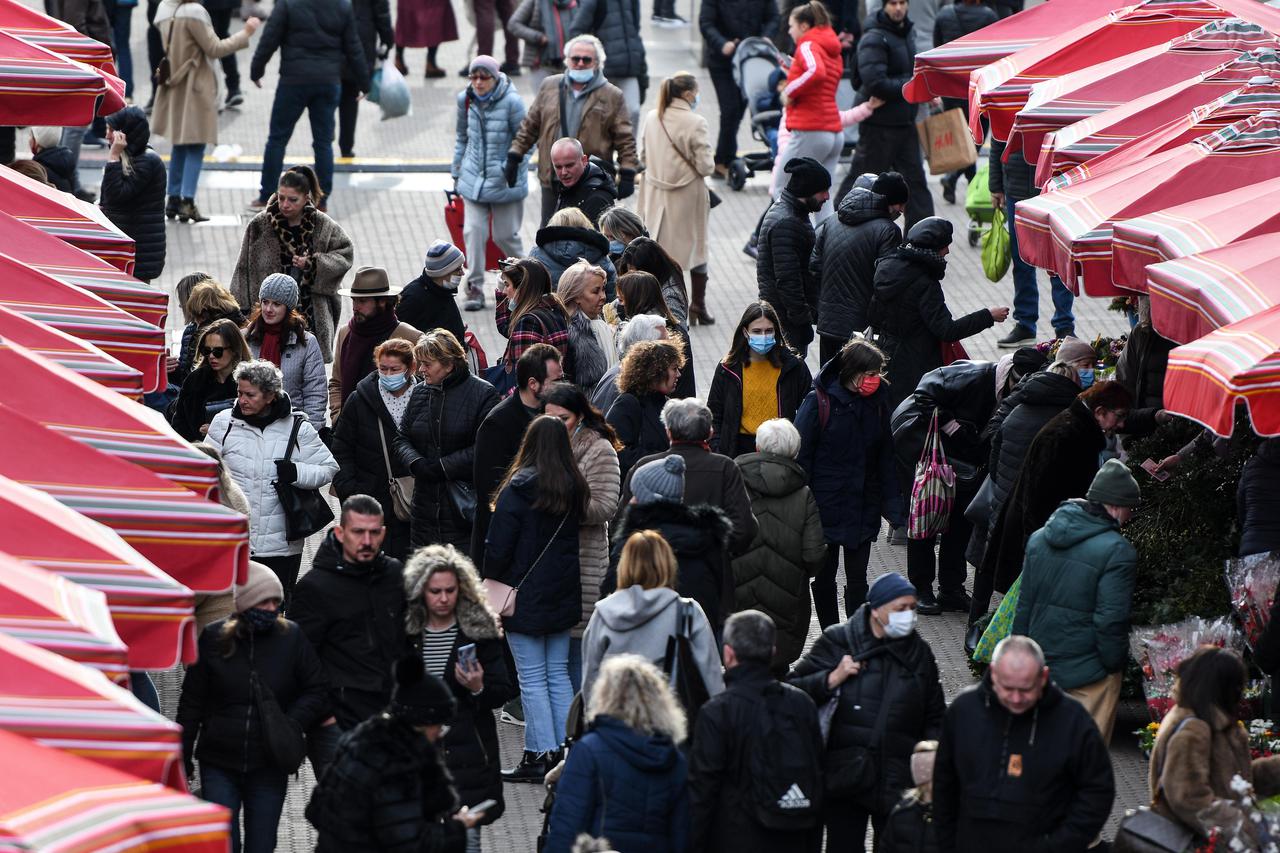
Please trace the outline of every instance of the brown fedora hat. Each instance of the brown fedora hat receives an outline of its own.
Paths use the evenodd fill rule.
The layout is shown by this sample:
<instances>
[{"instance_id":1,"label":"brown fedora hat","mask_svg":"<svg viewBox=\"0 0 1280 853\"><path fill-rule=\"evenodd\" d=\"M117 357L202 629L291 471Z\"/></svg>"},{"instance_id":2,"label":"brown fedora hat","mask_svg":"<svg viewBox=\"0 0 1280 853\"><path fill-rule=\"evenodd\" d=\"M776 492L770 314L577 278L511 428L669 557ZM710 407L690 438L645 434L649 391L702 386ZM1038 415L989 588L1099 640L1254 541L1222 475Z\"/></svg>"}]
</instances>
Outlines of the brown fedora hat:
<instances>
[{"instance_id":1,"label":"brown fedora hat","mask_svg":"<svg viewBox=\"0 0 1280 853\"><path fill-rule=\"evenodd\" d=\"M339 295L356 298L369 297L381 297L397 295L402 291L403 287L398 285L392 286L389 281L388 273L383 267L365 266L357 269L350 288L341 288L337 291Z\"/></svg>"}]
</instances>

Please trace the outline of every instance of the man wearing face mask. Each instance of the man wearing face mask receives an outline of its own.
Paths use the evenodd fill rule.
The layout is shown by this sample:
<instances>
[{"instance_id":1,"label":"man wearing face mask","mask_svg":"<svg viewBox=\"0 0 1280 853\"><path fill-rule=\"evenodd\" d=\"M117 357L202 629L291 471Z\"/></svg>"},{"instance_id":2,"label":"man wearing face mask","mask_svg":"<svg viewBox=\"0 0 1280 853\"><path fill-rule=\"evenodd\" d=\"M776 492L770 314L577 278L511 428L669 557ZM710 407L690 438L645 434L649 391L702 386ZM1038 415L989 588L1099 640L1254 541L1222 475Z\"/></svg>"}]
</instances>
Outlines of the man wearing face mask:
<instances>
[{"instance_id":1,"label":"man wearing face mask","mask_svg":"<svg viewBox=\"0 0 1280 853\"><path fill-rule=\"evenodd\" d=\"M1043 528L1030 538L1021 576L1018 604L1012 632L1029 636L1042 646L1060 687L1081 702L1093 718L1105 743L1110 741L1124 669L1127 662L1131 604L1135 578L1136 551L1120 532L1141 499L1140 487L1124 463L1111 458L1100 468L1084 498L1066 501L1058 507Z\"/></svg>"},{"instance_id":2,"label":"man wearing face mask","mask_svg":"<svg viewBox=\"0 0 1280 853\"><path fill-rule=\"evenodd\" d=\"M941 732L946 706L935 658L930 646L915 632L917 599L916 589L898 573L890 572L878 577L868 590L865 603L845 622L829 626L791 671L788 681L808 694L820 708L834 698L838 699L827 742L824 814L828 850L862 849L869 819L878 838L901 792L912 785L910 759L916 742L937 738Z\"/></svg>"},{"instance_id":3,"label":"man wearing face mask","mask_svg":"<svg viewBox=\"0 0 1280 853\"><path fill-rule=\"evenodd\" d=\"M373 349L379 344L391 338L400 338L415 343L422 334L417 327L399 319L396 308L401 287L390 285L387 271L380 267L365 266L357 269L351 287L338 289L338 295L352 298L353 315L349 323L338 331L328 388L328 404L331 422L336 422L343 406L361 379L374 371Z\"/></svg>"},{"instance_id":4,"label":"man wearing face mask","mask_svg":"<svg viewBox=\"0 0 1280 853\"><path fill-rule=\"evenodd\" d=\"M396 307L396 315L405 323L422 330L438 328L450 331L460 343L464 340L466 327L458 308L456 298L464 273L464 254L459 248L444 240L434 240L428 249L421 274L405 286ZM482 308L483 304L484 263L480 262L468 277L468 296L472 295L472 284L475 280L475 270L479 268L479 280L478 284Z\"/></svg>"},{"instance_id":5,"label":"man wearing face mask","mask_svg":"<svg viewBox=\"0 0 1280 853\"><path fill-rule=\"evenodd\" d=\"M565 137L556 141L551 150L552 166L552 187L556 196L556 210L574 207L579 209L598 227L601 214L615 203L617 191L610 175L590 160L577 139Z\"/></svg>"},{"instance_id":6,"label":"man wearing face mask","mask_svg":"<svg viewBox=\"0 0 1280 853\"><path fill-rule=\"evenodd\" d=\"M757 266L758 298L770 302L777 311L787 340L803 359L814 336L813 323L818 301L818 280L810 271L809 262L816 236L809 215L818 211L830 196L831 176L820 162L810 157L798 157L785 164L785 171L790 177L786 186L767 210L761 222L757 247Z\"/></svg>"}]
</instances>

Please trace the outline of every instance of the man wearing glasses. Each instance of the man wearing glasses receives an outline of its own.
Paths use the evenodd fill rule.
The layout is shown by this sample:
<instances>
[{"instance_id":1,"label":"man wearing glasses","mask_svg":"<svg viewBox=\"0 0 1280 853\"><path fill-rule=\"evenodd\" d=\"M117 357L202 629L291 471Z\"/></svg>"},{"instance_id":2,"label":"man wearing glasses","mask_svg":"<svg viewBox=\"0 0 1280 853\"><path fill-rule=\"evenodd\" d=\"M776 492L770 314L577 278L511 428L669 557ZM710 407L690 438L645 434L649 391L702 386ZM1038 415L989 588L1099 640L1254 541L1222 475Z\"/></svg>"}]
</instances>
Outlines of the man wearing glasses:
<instances>
[{"instance_id":1,"label":"man wearing glasses","mask_svg":"<svg viewBox=\"0 0 1280 853\"><path fill-rule=\"evenodd\" d=\"M632 118L622 91L607 80L602 70L606 55L600 41L592 35L579 35L568 42L565 49L566 73L549 76L542 84L507 153L505 176L509 186L515 185L524 156L536 145L539 153L538 174L542 190L540 226L544 225L556 208L556 195L552 187L552 146L561 137L576 137L585 155L598 157L606 163L618 166L617 198L628 198L633 192L638 163Z\"/></svg>"}]
</instances>

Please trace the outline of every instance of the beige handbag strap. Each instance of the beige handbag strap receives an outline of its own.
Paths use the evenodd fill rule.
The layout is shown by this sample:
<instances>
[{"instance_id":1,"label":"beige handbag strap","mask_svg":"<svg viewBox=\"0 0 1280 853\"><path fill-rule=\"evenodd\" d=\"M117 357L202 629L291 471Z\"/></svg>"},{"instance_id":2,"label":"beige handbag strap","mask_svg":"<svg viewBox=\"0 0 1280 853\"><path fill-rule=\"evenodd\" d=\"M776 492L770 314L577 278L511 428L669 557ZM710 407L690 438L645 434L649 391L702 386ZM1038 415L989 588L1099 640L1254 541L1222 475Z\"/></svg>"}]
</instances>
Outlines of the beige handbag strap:
<instances>
[{"instance_id":1,"label":"beige handbag strap","mask_svg":"<svg viewBox=\"0 0 1280 853\"><path fill-rule=\"evenodd\" d=\"M390 462L389 457L388 448L385 439L385 435L383 423L379 415L378 420L378 427L382 452L384 461L386 468L389 481L395 479Z\"/></svg>"}]
</instances>

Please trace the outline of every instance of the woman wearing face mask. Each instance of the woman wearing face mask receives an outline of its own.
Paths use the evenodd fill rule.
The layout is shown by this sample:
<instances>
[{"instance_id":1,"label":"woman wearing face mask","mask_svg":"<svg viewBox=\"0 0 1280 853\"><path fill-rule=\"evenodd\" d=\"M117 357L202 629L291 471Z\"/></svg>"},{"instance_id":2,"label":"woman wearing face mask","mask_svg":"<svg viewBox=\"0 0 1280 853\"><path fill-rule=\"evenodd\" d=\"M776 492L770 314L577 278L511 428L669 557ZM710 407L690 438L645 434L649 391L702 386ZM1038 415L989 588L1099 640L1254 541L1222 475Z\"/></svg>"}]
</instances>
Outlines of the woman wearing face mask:
<instances>
[{"instance_id":1,"label":"woman wearing face mask","mask_svg":"<svg viewBox=\"0 0 1280 853\"><path fill-rule=\"evenodd\" d=\"M628 267L628 257L636 243L651 244L658 251L662 250L648 237L634 242L623 255L624 270L619 279L618 298L605 306L604 318L611 324L622 328L629 318L643 314L661 315L666 321L667 337L679 347L684 357L684 363L681 376L672 396L682 398L696 396L696 383L689 330L675 315L660 283L663 279L652 273Z\"/></svg>"},{"instance_id":2,"label":"woman wearing face mask","mask_svg":"<svg viewBox=\"0 0 1280 853\"><path fill-rule=\"evenodd\" d=\"M812 385L812 377L808 368L788 347L775 309L766 301L756 301L747 306L735 331L729 352L717 366L707 401L713 415L712 450L731 457L755 451L755 432L761 423L776 418L794 420L800 404Z\"/></svg>"},{"instance_id":3,"label":"woman wearing face mask","mask_svg":"<svg viewBox=\"0 0 1280 853\"><path fill-rule=\"evenodd\" d=\"M306 329L306 319L297 311L299 288L293 278L282 273L274 273L264 281L260 290L260 300L245 329L245 335L253 358L270 361L282 370L285 391L318 431L325 426L327 395L327 381L322 353L317 338Z\"/></svg>"},{"instance_id":4,"label":"woman wearing face mask","mask_svg":"<svg viewBox=\"0 0 1280 853\"><path fill-rule=\"evenodd\" d=\"M568 268L561 277L557 294L569 315L569 356L564 365L565 375L586 392L592 391L605 372L619 361L612 327L599 317L606 300L604 270L582 259Z\"/></svg>"},{"instance_id":5,"label":"woman wearing face mask","mask_svg":"<svg viewBox=\"0 0 1280 853\"><path fill-rule=\"evenodd\" d=\"M691 73L681 72L663 80L660 88L657 106L645 119L640 151L645 167L638 196L637 213L649 226L654 238L690 276L692 297L688 317L690 325L714 323L705 306L707 280L707 228L710 209L710 195L704 179L712 174L715 168L707 121L695 112L699 102L697 79Z\"/></svg>"},{"instance_id":6,"label":"woman wearing face mask","mask_svg":"<svg viewBox=\"0 0 1280 853\"><path fill-rule=\"evenodd\" d=\"M896 571L880 576L867 592L865 603L854 612L846 623L829 626L793 668L788 681L808 693L819 707L838 696L827 742L824 818L828 850L862 849L869 818L879 845L881 832L902 791L912 786L911 756L917 742L939 738L946 706L935 657L928 643L915 632L917 597L915 588Z\"/></svg>"},{"instance_id":7,"label":"woman wearing face mask","mask_svg":"<svg viewBox=\"0 0 1280 853\"><path fill-rule=\"evenodd\" d=\"M199 658L185 673L176 719L182 728L183 756L189 778L194 775L194 759L200 760L201 797L231 809L231 849L237 853L269 853L274 850L290 772L297 768L272 766L264 748L264 733L252 685L255 676L268 688L288 718L303 732L329 715L329 686L324 667L298 625L284 618L280 610L283 597L282 585L271 569L257 562L250 562L247 583L235 588L235 614L207 625L199 637ZM241 816L245 835L241 842Z\"/></svg>"},{"instance_id":8,"label":"woman wearing face mask","mask_svg":"<svg viewBox=\"0 0 1280 853\"><path fill-rule=\"evenodd\" d=\"M205 435L214 416L220 411L234 406L237 390L232 375L237 365L252 358L247 344L237 322L220 318L196 334L194 349L196 359L195 366L184 381L171 414L171 425L187 441L199 441Z\"/></svg>"},{"instance_id":9,"label":"woman wearing face mask","mask_svg":"<svg viewBox=\"0 0 1280 853\"><path fill-rule=\"evenodd\" d=\"M896 527L906 524L906 504L902 498L891 436L888 391L881 379L885 364L884 354L873 344L858 336L845 345L838 356L824 365L800 407L795 422L802 439L798 461L808 474L811 489L818 504L828 547L825 566L812 583L814 607L823 629L840 621L835 583L840 553L844 551L846 614L850 613L865 596L871 545L879 533L883 517Z\"/></svg>"},{"instance_id":10,"label":"woman wearing face mask","mask_svg":"<svg viewBox=\"0 0 1280 853\"><path fill-rule=\"evenodd\" d=\"M470 62L468 87L457 95L456 141L451 170L456 190L463 200L465 211L463 234L466 256L473 259L467 281L465 309L469 311L482 310L485 304L484 291L485 264L476 260L485 258L490 232L494 243L511 258L524 255L519 233L525 199L528 194L527 168L518 169L514 186L509 186L504 175L506 155L526 113L526 105L515 87L493 57L482 55Z\"/></svg>"},{"instance_id":11,"label":"woman wearing face mask","mask_svg":"<svg viewBox=\"0 0 1280 853\"><path fill-rule=\"evenodd\" d=\"M500 387L506 381L505 391L514 383L515 365L521 354L529 347L540 342L554 346L565 358L568 353L568 316L562 303L555 294L549 274L541 263L532 259L514 260L509 258L501 262L501 275L495 314L495 320L498 332L509 340L501 362L503 376L494 375Z\"/></svg>"},{"instance_id":12,"label":"woman wearing face mask","mask_svg":"<svg viewBox=\"0 0 1280 853\"><path fill-rule=\"evenodd\" d=\"M370 495L384 507L384 521L387 531L382 550L390 556L403 561L408 556L411 524L398 518L393 511L388 476L405 477L411 473L395 454L392 445L397 436L408 405L416 369L413 347L407 340L391 338L374 348L375 371L362 379L346 402L333 428L332 451L340 469L333 482L334 490L340 502L355 494Z\"/></svg>"}]
</instances>

